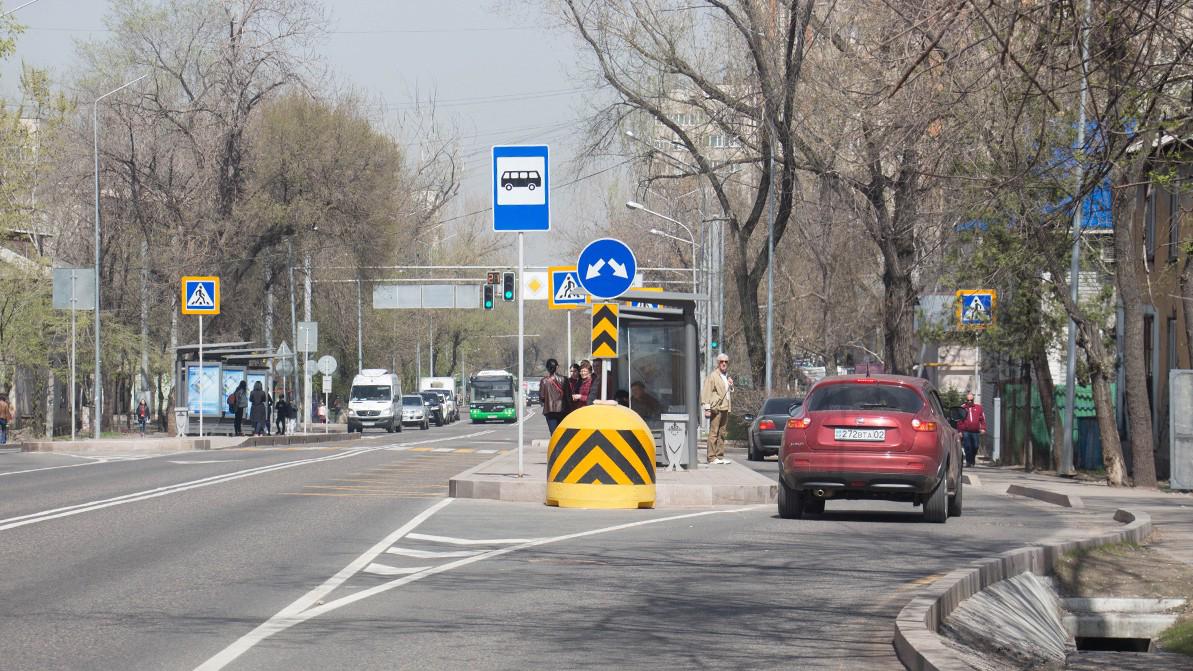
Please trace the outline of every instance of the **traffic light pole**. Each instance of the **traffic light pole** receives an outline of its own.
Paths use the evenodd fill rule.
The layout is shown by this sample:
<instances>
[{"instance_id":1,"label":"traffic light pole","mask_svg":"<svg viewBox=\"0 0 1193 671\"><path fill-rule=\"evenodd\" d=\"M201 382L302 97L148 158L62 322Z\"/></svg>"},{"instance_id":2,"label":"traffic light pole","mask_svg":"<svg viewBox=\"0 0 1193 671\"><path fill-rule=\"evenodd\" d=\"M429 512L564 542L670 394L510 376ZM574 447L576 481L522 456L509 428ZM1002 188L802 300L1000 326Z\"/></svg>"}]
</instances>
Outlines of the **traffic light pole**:
<instances>
[{"instance_id":1,"label":"traffic light pole","mask_svg":"<svg viewBox=\"0 0 1193 671\"><path fill-rule=\"evenodd\" d=\"M518 307L518 356L517 415L518 419L517 426L518 448L517 456L518 478L524 477L523 458L525 407L525 391L523 383L524 375L524 291L517 291ZM524 232L518 231L518 266L517 277L524 277Z\"/></svg>"}]
</instances>

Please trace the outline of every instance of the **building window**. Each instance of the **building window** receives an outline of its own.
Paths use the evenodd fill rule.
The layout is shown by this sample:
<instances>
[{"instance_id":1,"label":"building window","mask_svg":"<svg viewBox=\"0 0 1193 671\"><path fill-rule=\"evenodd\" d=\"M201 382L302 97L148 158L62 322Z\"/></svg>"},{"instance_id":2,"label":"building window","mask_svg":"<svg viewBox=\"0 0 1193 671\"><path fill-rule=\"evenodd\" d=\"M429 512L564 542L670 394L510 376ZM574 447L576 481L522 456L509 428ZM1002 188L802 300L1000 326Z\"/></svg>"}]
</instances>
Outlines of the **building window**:
<instances>
[{"instance_id":1,"label":"building window","mask_svg":"<svg viewBox=\"0 0 1193 671\"><path fill-rule=\"evenodd\" d=\"M1175 316L1167 318L1167 369L1170 370L1177 368L1177 320Z\"/></svg>"},{"instance_id":2,"label":"building window","mask_svg":"<svg viewBox=\"0 0 1193 671\"><path fill-rule=\"evenodd\" d=\"M1145 211L1144 234L1145 257L1148 262L1154 261L1155 255L1155 220L1156 190L1154 186L1149 184L1147 187L1147 199Z\"/></svg>"},{"instance_id":3,"label":"building window","mask_svg":"<svg viewBox=\"0 0 1193 671\"><path fill-rule=\"evenodd\" d=\"M1169 221L1168 260L1173 262L1177 261L1180 242L1181 220L1180 193L1174 186L1169 194Z\"/></svg>"},{"instance_id":4,"label":"building window","mask_svg":"<svg viewBox=\"0 0 1193 671\"><path fill-rule=\"evenodd\" d=\"M726 146L726 137L721 134L712 134L708 136L708 147L721 148Z\"/></svg>"}]
</instances>

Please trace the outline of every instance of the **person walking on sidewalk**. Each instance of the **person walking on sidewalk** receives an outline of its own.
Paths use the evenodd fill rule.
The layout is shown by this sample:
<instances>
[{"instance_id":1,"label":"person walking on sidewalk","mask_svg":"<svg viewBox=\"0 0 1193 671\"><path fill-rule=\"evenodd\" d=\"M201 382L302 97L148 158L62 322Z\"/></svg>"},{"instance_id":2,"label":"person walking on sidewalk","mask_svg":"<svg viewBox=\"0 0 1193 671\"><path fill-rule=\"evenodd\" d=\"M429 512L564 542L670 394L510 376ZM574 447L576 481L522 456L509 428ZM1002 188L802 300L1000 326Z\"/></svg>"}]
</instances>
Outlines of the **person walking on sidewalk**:
<instances>
[{"instance_id":1,"label":"person walking on sidewalk","mask_svg":"<svg viewBox=\"0 0 1193 671\"><path fill-rule=\"evenodd\" d=\"M266 406L268 399L268 395L264 390L261 381L255 381L253 390L249 396L249 400L251 404L250 419L254 436L261 436L265 435L267 422L267 411Z\"/></svg>"},{"instance_id":2,"label":"person walking on sidewalk","mask_svg":"<svg viewBox=\"0 0 1193 671\"><path fill-rule=\"evenodd\" d=\"M281 395L275 405L274 412L276 419L276 431L277 435L286 435L286 425L291 407L285 395Z\"/></svg>"},{"instance_id":3,"label":"person walking on sidewalk","mask_svg":"<svg viewBox=\"0 0 1193 671\"><path fill-rule=\"evenodd\" d=\"M553 357L544 362L547 374L540 379L539 388L540 401L542 406L549 433L553 435L560 422L567 413L570 400L567 392L568 386L568 381L557 373L558 363Z\"/></svg>"},{"instance_id":4,"label":"person walking on sidewalk","mask_svg":"<svg viewBox=\"0 0 1193 671\"><path fill-rule=\"evenodd\" d=\"M724 458L724 436L727 426L727 420L732 408L731 399L733 388L733 378L728 375L729 357L723 353L717 356L717 369L711 372L704 382L701 394L701 402L705 416L709 418L709 428L707 442L707 463L712 464L727 464L731 461Z\"/></svg>"},{"instance_id":5,"label":"person walking on sidewalk","mask_svg":"<svg viewBox=\"0 0 1193 671\"><path fill-rule=\"evenodd\" d=\"M964 413L963 418L957 423L957 429L962 432L962 437L966 466L973 467L976 461L976 457L980 442L980 436L986 432L986 420L982 406L974 401L974 392L969 392L961 408Z\"/></svg>"},{"instance_id":6,"label":"person walking on sidewalk","mask_svg":"<svg viewBox=\"0 0 1193 671\"><path fill-rule=\"evenodd\" d=\"M233 395L232 409L234 413L234 434L237 436L243 436L242 427L245 411L248 407L249 399L248 401L247 381L241 380Z\"/></svg>"},{"instance_id":7,"label":"person walking on sidewalk","mask_svg":"<svg viewBox=\"0 0 1193 671\"><path fill-rule=\"evenodd\" d=\"M7 444L9 423L15 419L15 413L12 404L10 403L6 394L0 392L0 445Z\"/></svg>"},{"instance_id":8,"label":"person walking on sidewalk","mask_svg":"<svg viewBox=\"0 0 1193 671\"><path fill-rule=\"evenodd\" d=\"M141 399L135 411L135 416L139 429L140 434L143 438L146 434L146 427L149 417L149 409L145 400Z\"/></svg>"}]
</instances>

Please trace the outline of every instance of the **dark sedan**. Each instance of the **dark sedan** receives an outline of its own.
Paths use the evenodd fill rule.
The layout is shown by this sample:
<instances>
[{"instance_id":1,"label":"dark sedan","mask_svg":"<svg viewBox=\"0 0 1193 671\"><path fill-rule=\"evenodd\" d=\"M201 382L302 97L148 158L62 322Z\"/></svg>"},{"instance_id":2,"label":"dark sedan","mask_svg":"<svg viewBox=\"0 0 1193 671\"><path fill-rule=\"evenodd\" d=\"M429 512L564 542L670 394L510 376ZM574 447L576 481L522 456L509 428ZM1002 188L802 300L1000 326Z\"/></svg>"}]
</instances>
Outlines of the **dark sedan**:
<instances>
[{"instance_id":1,"label":"dark sedan","mask_svg":"<svg viewBox=\"0 0 1193 671\"><path fill-rule=\"evenodd\" d=\"M787 420L802 403L802 399L790 397L780 397L765 400L758 416L748 414L743 417L750 424L748 432L748 460L759 461L768 455L777 455L781 444Z\"/></svg>"}]
</instances>

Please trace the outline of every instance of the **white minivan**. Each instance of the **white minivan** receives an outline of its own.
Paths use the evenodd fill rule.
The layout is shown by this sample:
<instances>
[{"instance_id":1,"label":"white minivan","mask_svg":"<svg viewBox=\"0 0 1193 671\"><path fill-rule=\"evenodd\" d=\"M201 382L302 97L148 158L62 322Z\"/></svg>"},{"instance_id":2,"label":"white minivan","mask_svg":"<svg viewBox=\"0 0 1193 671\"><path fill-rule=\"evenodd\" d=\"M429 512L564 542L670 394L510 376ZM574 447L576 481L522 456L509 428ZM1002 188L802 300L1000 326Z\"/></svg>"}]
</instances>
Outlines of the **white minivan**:
<instances>
[{"instance_id":1,"label":"white minivan","mask_svg":"<svg viewBox=\"0 0 1193 671\"><path fill-rule=\"evenodd\" d=\"M402 395L401 384L398 376L385 369L365 369L353 378L348 405L348 432L363 432L365 427L385 428L388 432L401 431Z\"/></svg>"}]
</instances>

